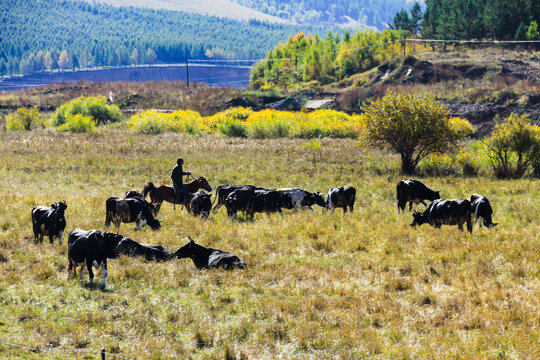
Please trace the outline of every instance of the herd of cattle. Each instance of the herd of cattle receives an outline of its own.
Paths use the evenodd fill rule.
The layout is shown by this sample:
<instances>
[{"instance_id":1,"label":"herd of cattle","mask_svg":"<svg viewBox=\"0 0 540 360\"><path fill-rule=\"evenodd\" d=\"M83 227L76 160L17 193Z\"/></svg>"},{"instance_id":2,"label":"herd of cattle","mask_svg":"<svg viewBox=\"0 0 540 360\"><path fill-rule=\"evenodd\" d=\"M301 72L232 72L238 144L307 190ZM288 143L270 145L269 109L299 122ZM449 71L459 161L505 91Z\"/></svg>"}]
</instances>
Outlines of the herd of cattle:
<instances>
[{"instance_id":1,"label":"herd of cattle","mask_svg":"<svg viewBox=\"0 0 540 360\"><path fill-rule=\"evenodd\" d=\"M162 261L177 258L191 258L198 269L221 267L228 269L245 267L245 263L236 256L217 249L207 248L195 243L192 239L174 253L160 246L142 244L118 234L121 223L136 223L136 231L147 225L154 230L160 229L162 222L156 219L157 213L155 204L146 201L142 193L135 190L127 191L125 198L113 197L106 200L106 228L112 223L116 226L116 233L76 229L69 234L68 247L69 273L75 273L78 266L86 263L91 283L94 277L92 266L96 268L103 267L103 281L100 287L105 288L107 275L107 259L112 259L122 255L141 256L148 260ZM229 217L235 220L239 211L244 212L244 217L252 219L257 212L277 212L283 217L282 209L308 209L314 212L314 204L332 211L336 208L342 208L345 214L348 209L353 212L357 189L351 186L340 186L329 190L326 200L321 192L313 193L297 188L267 189L249 185L226 185L216 188L213 211L217 211L221 206L225 206ZM484 196L475 194L469 199L440 199L440 192L431 190L418 180L400 180L396 188L398 212L404 212L408 202L410 212L414 204L422 203L427 209L421 213L414 210L412 226L419 226L426 223L439 229L443 225L456 225L463 232L463 224L467 224L467 229L471 234L475 220L491 229L498 224L492 222L492 210L489 200ZM33 208L31 214L35 242L42 242L44 236L48 236L52 244L54 237L58 237L61 245L66 224L64 215L67 205L63 201L47 207L41 206ZM213 206L210 195L204 192L197 192L189 195L184 204L191 213L207 219ZM82 267L79 273L82 281ZM426 200L432 201L428 207Z\"/></svg>"}]
</instances>

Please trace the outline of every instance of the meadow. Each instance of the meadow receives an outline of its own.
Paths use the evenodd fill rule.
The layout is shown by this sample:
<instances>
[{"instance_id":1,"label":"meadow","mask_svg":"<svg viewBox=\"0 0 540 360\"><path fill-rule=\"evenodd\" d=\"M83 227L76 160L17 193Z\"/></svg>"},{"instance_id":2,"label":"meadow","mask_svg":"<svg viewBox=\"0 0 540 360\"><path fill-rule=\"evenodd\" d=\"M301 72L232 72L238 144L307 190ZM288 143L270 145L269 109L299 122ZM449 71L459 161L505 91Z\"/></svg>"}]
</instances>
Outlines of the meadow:
<instances>
[{"instance_id":1,"label":"meadow","mask_svg":"<svg viewBox=\"0 0 540 360\"><path fill-rule=\"evenodd\" d=\"M459 232L456 226L411 228L412 214L397 214L395 186L399 178L399 158L392 154L366 150L353 139L320 139L320 149L305 147L306 139L250 139L165 133L152 136L117 128L92 134L70 134L49 128L0 133L0 341L43 349L37 353L0 344L2 359L97 359L99 354L65 353L59 349L87 351L102 349L131 359L450 359L540 359L540 267L540 180L530 179L500 181L483 174L475 177L425 177L420 179L445 198L467 198L475 192L490 198L498 225L494 230L475 227L473 235ZM205 222L165 202L158 218L163 221L161 230L134 232L134 224L123 224L119 232L138 241L165 246L174 251L186 242L188 234L200 244L234 253L245 261L248 269L197 271L189 258L158 263L125 257L109 261L108 285L105 292L80 283L77 277L68 279L67 237L63 245L34 244L30 219L31 207L66 200L67 232L76 228L104 230L106 198L123 195L126 190L140 189L146 181L170 183L170 172L178 155L185 158L184 170L207 178L214 188L223 184L252 184L270 188L293 186L326 193L333 186L349 184L357 188L355 213L309 211L276 215L256 214L254 221L230 221L222 208Z\"/></svg>"}]
</instances>

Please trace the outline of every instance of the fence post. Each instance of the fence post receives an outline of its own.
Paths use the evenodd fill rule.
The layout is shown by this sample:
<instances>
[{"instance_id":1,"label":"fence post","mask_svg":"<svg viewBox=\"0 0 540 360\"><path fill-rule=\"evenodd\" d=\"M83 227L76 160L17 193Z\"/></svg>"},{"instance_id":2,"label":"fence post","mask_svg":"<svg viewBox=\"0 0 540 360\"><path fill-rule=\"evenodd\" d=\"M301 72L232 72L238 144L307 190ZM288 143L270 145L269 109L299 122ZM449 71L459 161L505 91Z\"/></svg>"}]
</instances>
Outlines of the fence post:
<instances>
[{"instance_id":1,"label":"fence post","mask_svg":"<svg viewBox=\"0 0 540 360\"><path fill-rule=\"evenodd\" d=\"M102 349L101 352L101 359L104 360L105 360L105 349Z\"/></svg>"}]
</instances>

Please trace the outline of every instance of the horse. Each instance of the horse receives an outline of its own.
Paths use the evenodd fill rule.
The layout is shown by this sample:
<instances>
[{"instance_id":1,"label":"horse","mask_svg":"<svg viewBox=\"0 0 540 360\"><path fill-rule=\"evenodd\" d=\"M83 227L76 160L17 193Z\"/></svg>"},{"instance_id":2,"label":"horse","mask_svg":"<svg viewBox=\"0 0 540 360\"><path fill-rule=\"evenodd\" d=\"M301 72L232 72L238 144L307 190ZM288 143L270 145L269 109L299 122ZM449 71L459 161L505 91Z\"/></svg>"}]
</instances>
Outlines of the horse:
<instances>
[{"instance_id":1,"label":"horse","mask_svg":"<svg viewBox=\"0 0 540 360\"><path fill-rule=\"evenodd\" d=\"M200 189L203 189L210 192L212 189L206 178L202 177L198 178L184 184L187 190L188 194L186 195L183 203L178 203L173 186L162 184L156 186L151 182L146 183L143 188L143 196L145 199L148 193L152 202L154 205L154 212L156 216L164 200L173 204L173 205L180 204L185 205L189 212L190 206L191 196Z\"/></svg>"}]
</instances>

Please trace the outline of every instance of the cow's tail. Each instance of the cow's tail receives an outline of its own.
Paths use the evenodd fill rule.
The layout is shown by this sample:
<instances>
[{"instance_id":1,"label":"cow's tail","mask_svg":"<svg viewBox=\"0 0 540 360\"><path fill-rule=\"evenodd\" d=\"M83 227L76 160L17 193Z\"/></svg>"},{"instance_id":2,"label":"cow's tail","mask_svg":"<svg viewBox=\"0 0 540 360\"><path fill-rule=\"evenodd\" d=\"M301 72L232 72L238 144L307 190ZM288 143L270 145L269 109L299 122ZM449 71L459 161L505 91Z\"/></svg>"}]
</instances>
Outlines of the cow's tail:
<instances>
[{"instance_id":1,"label":"cow's tail","mask_svg":"<svg viewBox=\"0 0 540 360\"><path fill-rule=\"evenodd\" d=\"M472 213L472 207L471 203L467 201L468 203L468 205L466 213L466 218L465 218L467 225L467 229L471 235L472 233L473 228Z\"/></svg>"},{"instance_id":2,"label":"cow's tail","mask_svg":"<svg viewBox=\"0 0 540 360\"><path fill-rule=\"evenodd\" d=\"M221 189L222 189L221 186L219 186L216 188L215 197L212 203L211 204L212 210L216 210L217 204L215 208L214 205L216 204L216 200L219 205L219 200Z\"/></svg>"},{"instance_id":3,"label":"cow's tail","mask_svg":"<svg viewBox=\"0 0 540 360\"><path fill-rule=\"evenodd\" d=\"M153 182L147 182L143 187L143 197L146 198L147 194L156 189L155 184L154 186Z\"/></svg>"},{"instance_id":4,"label":"cow's tail","mask_svg":"<svg viewBox=\"0 0 540 360\"><path fill-rule=\"evenodd\" d=\"M116 207L116 201L114 198L110 198L106 200L106 212L105 227L109 227L112 220L113 214L115 213Z\"/></svg>"}]
</instances>

